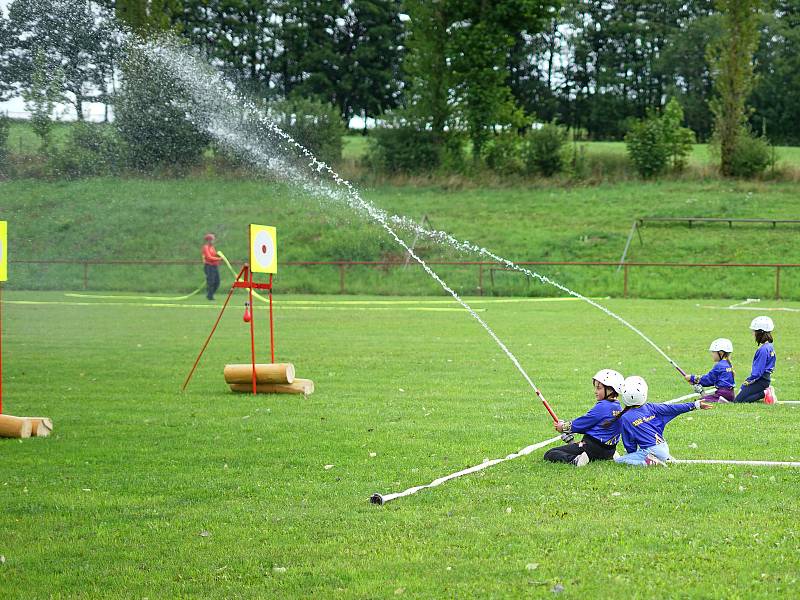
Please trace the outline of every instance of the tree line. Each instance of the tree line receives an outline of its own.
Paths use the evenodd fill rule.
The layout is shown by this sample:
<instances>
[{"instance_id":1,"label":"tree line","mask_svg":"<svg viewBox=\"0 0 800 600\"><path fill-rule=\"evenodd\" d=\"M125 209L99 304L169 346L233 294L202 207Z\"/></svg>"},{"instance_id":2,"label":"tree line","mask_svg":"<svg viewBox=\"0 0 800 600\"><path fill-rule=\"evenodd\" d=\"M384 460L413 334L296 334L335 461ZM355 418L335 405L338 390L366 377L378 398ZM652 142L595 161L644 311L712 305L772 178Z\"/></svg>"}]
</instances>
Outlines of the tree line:
<instances>
[{"instance_id":1,"label":"tree line","mask_svg":"<svg viewBox=\"0 0 800 600\"><path fill-rule=\"evenodd\" d=\"M252 94L269 101L302 98L334 107L345 124L355 116L414 129L443 152L458 134L477 161L489 153L499 131L527 131L533 123L553 123L569 129L573 137L596 140L622 140L635 123L663 110L671 98L681 104L685 125L703 142L715 133L727 136L729 146L742 128L765 135L775 143L800 143L800 0L765 0L738 2L719 0L609 2L604 0L354 0L106 0L100 3L115 11L117 18L142 34L167 28L181 35ZM89 100L112 103L118 82L119 58L111 36L100 34L89 1L13 0L0 22L0 98L15 93L33 93L37 59L60 79L61 99L73 103L81 119L83 103ZM58 27L60 17L80 22L84 29ZM720 116L727 116L727 135ZM69 5L69 16L57 7Z\"/></svg>"}]
</instances>

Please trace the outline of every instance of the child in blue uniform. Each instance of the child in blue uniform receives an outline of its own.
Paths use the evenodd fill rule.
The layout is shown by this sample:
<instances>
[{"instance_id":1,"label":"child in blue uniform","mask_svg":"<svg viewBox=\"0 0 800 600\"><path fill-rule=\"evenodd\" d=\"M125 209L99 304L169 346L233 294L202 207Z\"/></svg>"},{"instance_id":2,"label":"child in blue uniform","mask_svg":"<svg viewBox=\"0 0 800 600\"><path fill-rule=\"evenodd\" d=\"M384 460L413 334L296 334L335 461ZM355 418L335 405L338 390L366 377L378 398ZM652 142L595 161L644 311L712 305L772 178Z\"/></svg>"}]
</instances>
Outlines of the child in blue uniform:
<instances>
[{"instance_id":1,"label":"child in blue uniform","mask_svg":"<svg viewBox=\"0 0 800 600\"><path fill-rule=\"evenodd\" d=\"M701 391L703 387L715 387L714 392L702 396L701 400L712 402L732 402L734 398L735 374L729 357L733 350L732 342L725 338L718 338L711 343L709 350L715 363L714 367L702 377L688 373L685 377L688 382L695 385L697 392Z\"/></svg>"},{"instance_id":2,"label":"child in blue uniform","mask_svg":"<svg viewBox=\"0 0 800 600\"><path fill-rule=\"evenodd\" d=\"M548 451L544 456L545 461L571 463L580 468L594 460L609 460L613 458L620 434L618 425L611 427L603 427L602 425L611 421L621 410L618 398L624 379L622 375L616 371L604 368L596 374L592 381L597 402L586 414L571 421L559 421L553 425L556 430L565 434L582 433L583 437L581 441L566 444Z\"/></svg>"},{"instance_id":3,"label":"child in blue uniform","mask_svg":"<svg viewBox=\"0 0 800 600\"><path fill-rule=\"evenodd\" d=\"M766 316L759 316L752 320L750 327L753 332L758 348L754 356L751 375L743 383L739 393L733 402L743 403L757 402L763 400L768 404L775 404L776 396L774 389L771 385L771 376L776 364L776 357L773 345L772 333L774 326L772 319Z\"/></svg>"},{"instance_id":4,"label":"child in blue uniform","mask_svg":"<svg viewBox=\"0 0 800 600\"><path fill-rule=\"evenodd\" d=\"M623 411L615 418L621 425L622 442L628 454L615 458L618 463L643 466L664 465L670 458L669 448L663 436L664 429L668 422L679 415L697 409L711 409L714 405L702 400L674 405L647 403L648 387L644 379L636 376L626 378L623 385L622 397Z\"/></svg>"}]
</instances>

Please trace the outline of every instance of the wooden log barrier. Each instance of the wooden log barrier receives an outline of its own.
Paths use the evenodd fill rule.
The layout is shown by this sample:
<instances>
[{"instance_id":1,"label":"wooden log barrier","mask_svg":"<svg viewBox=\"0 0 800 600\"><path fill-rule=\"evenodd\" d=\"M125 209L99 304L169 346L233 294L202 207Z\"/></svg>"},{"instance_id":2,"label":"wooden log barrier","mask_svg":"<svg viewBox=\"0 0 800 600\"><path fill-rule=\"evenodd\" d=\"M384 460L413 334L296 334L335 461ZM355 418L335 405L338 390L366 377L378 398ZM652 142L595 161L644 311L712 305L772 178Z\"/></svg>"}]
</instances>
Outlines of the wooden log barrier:
<instances>
[{"instance_id":1,"label":"wooden log barrier","mask_svg":"<svg viewBox=\"0 0 800 600\"><path fill-rule=\"evenodd\" d=\"M0 437L15 438L29 438L31 435L32 425L30 420L26 418L0 414Z\"/></svg>"},{"instance_id":2,"label":"wooden log barrier","mask_svg":"<svg viewBox=\"0 0 800 600\"><path fill-rule=\"evenodd\" d=\"M258 384L292 384L295 380L295 369L293 364L289 363L271 363L269 364L256 364L256 380ZM226 383L231 384L251 384L252 380L252 364L229 364L224 366L224 375Z\"/></svg>"},{"instance_id":3,"label":"wooden log barrier","mask_svg":"<svg viewBox=\"0 0 800 600\"><path fill-rule=\"evenodd\" d=\"M42 417L26 417L31 423L31 437L47 437L51 434L53 427L52 421L50 418Z\"/></svg>"},{"instance_id":4,"label":"wooden log barrier","mask_svg":"<svg viewBox=\"0 0 800 600\"><path fill-rule=\"evenodd\" d=\"M257 384L256 389L257 393L271 393L302 394L309 397L314 391L314 384L312 380L297 378L290 384L273 384L267 383ZM229 384L231 391L238 393L252 393L252 384L240 383Z\"/></svg>"}]
</instances>

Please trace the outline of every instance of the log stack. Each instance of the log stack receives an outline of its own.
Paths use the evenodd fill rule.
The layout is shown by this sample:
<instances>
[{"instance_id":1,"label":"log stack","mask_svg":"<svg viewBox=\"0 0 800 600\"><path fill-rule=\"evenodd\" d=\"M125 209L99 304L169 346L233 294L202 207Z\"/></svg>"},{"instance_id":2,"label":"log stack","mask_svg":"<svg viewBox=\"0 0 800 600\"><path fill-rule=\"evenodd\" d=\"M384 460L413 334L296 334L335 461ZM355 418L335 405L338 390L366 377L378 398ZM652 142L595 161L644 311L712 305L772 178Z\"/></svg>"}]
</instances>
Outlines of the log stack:
<instances>
[{"instance_id":1,"label":"log stack","mask_svg":"<svg viewBox=\"0 0 800 600\"><path fill-rule=\"evenodd\" d=\"M43 417L18 417L4 414L0 414L0 437L15 438L44 437L49 436L53 428L52 422L49 418Z\"/></svg>"},{"instance_id":2,"label":"log stack","mask_svg":"<svg viewBox=\"0 0 800 600\"><path fill-rule=\"evenodd\" d=\"M314 392L314 384L312 380L296 378L294 365L290 363L276 363L272 364L256 364L256 393L270 393L301 394L306 398ZM231 391L238 393L252 393L252 364L227 364L224 369L225 382L230 386Z\"/></svg>"}]
</instances>

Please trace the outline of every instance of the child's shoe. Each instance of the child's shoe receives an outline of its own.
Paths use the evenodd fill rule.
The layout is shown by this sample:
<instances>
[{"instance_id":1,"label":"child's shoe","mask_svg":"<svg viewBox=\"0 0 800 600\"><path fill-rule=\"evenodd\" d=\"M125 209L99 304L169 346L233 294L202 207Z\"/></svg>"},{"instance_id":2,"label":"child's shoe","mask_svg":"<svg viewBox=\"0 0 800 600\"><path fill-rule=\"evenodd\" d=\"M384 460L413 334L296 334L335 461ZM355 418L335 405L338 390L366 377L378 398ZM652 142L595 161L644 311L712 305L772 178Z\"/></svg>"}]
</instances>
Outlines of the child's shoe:
<instances>
[{"instance_id":1,"label":"child's shoe","mask_svg":"<svg viewBox=\"0 0 800 600\"><path fill-rule=\"evenodd\" d=\"M621 456L616 449L613 455L612 459L615 460L621 457Z\"/></svg>"},{"instance_id":2,"label":"child's shoe","mask_svg":"<svg viewBox=\"0 0 800 600\"><path fill-rule=\"evenodd\" d=\"M579 455L573 460L573 464L577 467L582 467L587 465L590 461L587 453L585 451Z\"/></svg>"},{"instance_id":3,"label":"child's shoe","mask_svg":"<svg viewBox=\"0 0 800 600\"><path fill-rule=\"evenodd\" d=\"M765 389L764 403L771 405L775 404L777 398L773 386L770 386Z\"/></svg>"},{"instance_id":4,"label":"child's shoe","mask_svg":"<svg viewBox=\"0 0 800 600\"><path fill-rule=\"evenodd\" d=\"M645 460L645 466L667 466L665 462L661 460L653 454L648 454Z\"/></svg>"}]
</instances>

